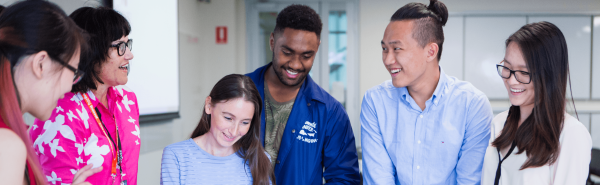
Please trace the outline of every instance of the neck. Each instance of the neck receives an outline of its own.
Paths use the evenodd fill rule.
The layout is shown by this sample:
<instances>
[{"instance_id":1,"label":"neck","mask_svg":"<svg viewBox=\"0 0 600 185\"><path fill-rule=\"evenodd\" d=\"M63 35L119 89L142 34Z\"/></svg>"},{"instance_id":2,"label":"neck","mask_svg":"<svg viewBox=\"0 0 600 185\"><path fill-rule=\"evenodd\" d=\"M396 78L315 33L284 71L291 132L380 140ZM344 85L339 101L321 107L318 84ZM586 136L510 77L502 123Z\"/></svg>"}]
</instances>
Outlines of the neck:
<instances>
[{"instance_id":1,"label":"neck","mask_svg":"<svg viewBox=\"0 0 600 185\"><path fill-rule=\"evenodd\" d=\"M282 83L277 76L273 68L272 64L267 70L265 74L265 79L266 81L268 86L269 92L275 101L280 102L286 102L291 101L291 100L296 98L297 93L298 93L303 82L295 86L288 86Z\"/></svg>"},{"instance_id":2,"label":"neck","mask_svg":"<svg viewBox=\"0 0 600 185\"><path fill-rule=\"evenodd\" d=\"M216 140L213 136L210 132L210 131L206 133L193 139L196 144L201 148L210 154L214 156L221 157L223 157L231 155L234 153L233 147L232 146L228 147L220 147Z\"/></svg>"},{"instance_id":3,"label":"neck","mask_svg":"<svg viewBox=\"0 0 600 185\"><path fill-rule=\"evenodd\" d=\"M105 84L97 83L96 85L97 89L92 91L98 100L102 103L104 107L108 108L107 103L107 93L109 86Z\"/></svg>"},{"instance_id":4,"label":"neck","mask_svg":"<svg viewBox=\"0 0 600 185\"><path fill-rule=\"evenodd\" d=\"M529 105L525 105L519 106L520 110L520 120L519 118L518 126L522 126L520 125L531 115L534 105L533 103Z\"/></svg>"},{"instance_id":5,"label":"neck","mask_svg":"<svg viewBox=\"0 0 600 185\"><path fill-rule=\"evenodd\" d=\"M439 81L441 73L437 64L435 67L431 66L426 69L425 73L418 79L413 82L414 85L407 86L407 89L410 95L420 107L422 111L426 108L425 104L428 99L431 98Z\"/></svg>"}]
</instances>

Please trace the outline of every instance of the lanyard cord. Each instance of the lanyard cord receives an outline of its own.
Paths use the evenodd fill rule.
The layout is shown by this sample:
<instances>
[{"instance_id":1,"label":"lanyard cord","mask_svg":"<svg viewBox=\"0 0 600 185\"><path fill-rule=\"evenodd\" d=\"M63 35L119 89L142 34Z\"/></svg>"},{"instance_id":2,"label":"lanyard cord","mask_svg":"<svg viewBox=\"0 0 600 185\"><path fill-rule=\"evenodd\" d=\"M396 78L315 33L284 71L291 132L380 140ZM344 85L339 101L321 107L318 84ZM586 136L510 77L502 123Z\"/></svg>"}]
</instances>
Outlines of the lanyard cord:
<instances>
[{"instance_id":1,"label":"lanyard cord","mask_svg":"<svg viewBox=\"0 0 600 185\"><path fill-rule=\"evenodd\" d=\"M101 122L102 127L104 127L104 130L108 131L106 132L109 138L112 142L113 146L119 150L115 151L117 152L118 160L117 165L118 163L119 167L120 174L123 174L122 169L122 150L121 143L118 131L118 127L116 122L115 120L116 130L116 134L117 142L114 141L107 128L104 123L103 123L101 114L98 108L96 107L94 107L95 110Z\"/></svg>"},{"instance_id":2,"label":"lanyard cord","mask_svg":"<svg viewBox=\"0 0 600 185\"><path fill-rule=\"evenodd\" d=\"M501 153L499 148L497 148L498 152L498 156L500 161L499 162L497 169L495 178L494 185L499 185L499 181L501 174L501 165L506 159L512 153L516 146L516 141L513 141L511 145L511 147L504 158L502 159L500 159L500 155Z\"/></svg>"}]
</instances>

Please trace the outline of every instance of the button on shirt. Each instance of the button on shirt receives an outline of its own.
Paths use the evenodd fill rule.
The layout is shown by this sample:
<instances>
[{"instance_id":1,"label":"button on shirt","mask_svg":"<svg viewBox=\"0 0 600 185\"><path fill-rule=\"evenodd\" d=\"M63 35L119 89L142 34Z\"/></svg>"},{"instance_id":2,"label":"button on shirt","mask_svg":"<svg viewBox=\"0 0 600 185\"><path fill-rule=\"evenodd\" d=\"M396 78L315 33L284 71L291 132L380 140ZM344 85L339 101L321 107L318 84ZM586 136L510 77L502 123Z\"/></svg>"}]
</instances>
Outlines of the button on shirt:
<instances>
[{"instance_id":1,"label":"button on shirt","mask_svg":"<svg viewBox=\"0 0 600 185\"><path fill-rule=\"evenodd\" d=\"M426 101L426 108L422 110L410 95L406 87L399 88L393 87L391 79L367 91L363 99L361 111L361 130L363 158L363 174L365 184L480 184L483 160L490 135L490 124L493 118L491 106L486 96L471 84L446 75L440 67L440 78L432 97Z\"/></svg>"}]
</instances>

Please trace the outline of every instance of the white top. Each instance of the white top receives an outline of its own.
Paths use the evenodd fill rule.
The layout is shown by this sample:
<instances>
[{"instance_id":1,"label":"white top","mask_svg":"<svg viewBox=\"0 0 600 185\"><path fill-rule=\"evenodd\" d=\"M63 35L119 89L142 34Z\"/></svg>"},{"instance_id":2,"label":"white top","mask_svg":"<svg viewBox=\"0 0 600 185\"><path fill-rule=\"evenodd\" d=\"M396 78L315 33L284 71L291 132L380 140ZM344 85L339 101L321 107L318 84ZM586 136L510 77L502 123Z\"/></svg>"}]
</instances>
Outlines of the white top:
<instances>
[{"instance_id":1,"label":"white top","mask_svg":"<svg viewBox=\"0 0 600 185\"><path fill-rule=\"evenodd\" d=\"M591 137L585 126L575 118L565 112L565 119L563 129L560 135L560 153L557 160L554 164L538 167L519 170L527 159L526 153L516 154L519 151L517 147L501 165L501 176L499 184L509 185L556 184L585 184L588 176L591 157L592 142ZM482 185L493 185L497 168L499 161L499 155L504 158L491 143L500 135L508 115L508 110L499 114L492 120L490 144L487 148L482 171Z\"/></svg>"}]
</instances>

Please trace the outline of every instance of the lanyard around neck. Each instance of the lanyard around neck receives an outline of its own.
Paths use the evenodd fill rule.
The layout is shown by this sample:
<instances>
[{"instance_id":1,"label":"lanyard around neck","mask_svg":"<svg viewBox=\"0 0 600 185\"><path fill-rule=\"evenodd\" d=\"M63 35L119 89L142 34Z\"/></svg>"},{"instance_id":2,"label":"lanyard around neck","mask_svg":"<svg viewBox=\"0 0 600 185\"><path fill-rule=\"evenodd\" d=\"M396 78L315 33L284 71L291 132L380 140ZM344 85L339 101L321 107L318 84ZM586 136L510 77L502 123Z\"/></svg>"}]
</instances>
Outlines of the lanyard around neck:
<instances>
[{"instance_id":1,"label":"lanyard around neck","mask_svg":"<svg viewBox=\"0 0 600 185\"><path fill-rule=\"evenodd\" d=\"M114 156L112 161L111 170L111 174L114 180L117 171L116 169L117 165L119 162L120 155L120 151L116 151L121 149L120 148L120 140L118 132L118 127L115 121L116 132L117 142L113 142L112 138L110 134L98 115L87 93L82 93L82 95L85 101L93 115L99 127L103 132L103 133L108 139L108 140L110 147L109 147L112 152L113 152Z\"/></svg>"},{"instance_id":2,"label":"lanyard around neck","mask_svg":"<svg viewBox=\"0 0 600 185\"><path fill-rule=\"evenodd\" d=\"M498 152L498 156L500 161L499 162L497 169L495 178L494 185L499 185L499 181L501 174L501 165L506 159L512 153L516 146L516 141L513 141L511 145L511 147L504 158L502 159L500 159L500 155L501 153L499 148L497 148Z\"/></svg>"}]
</instances>

